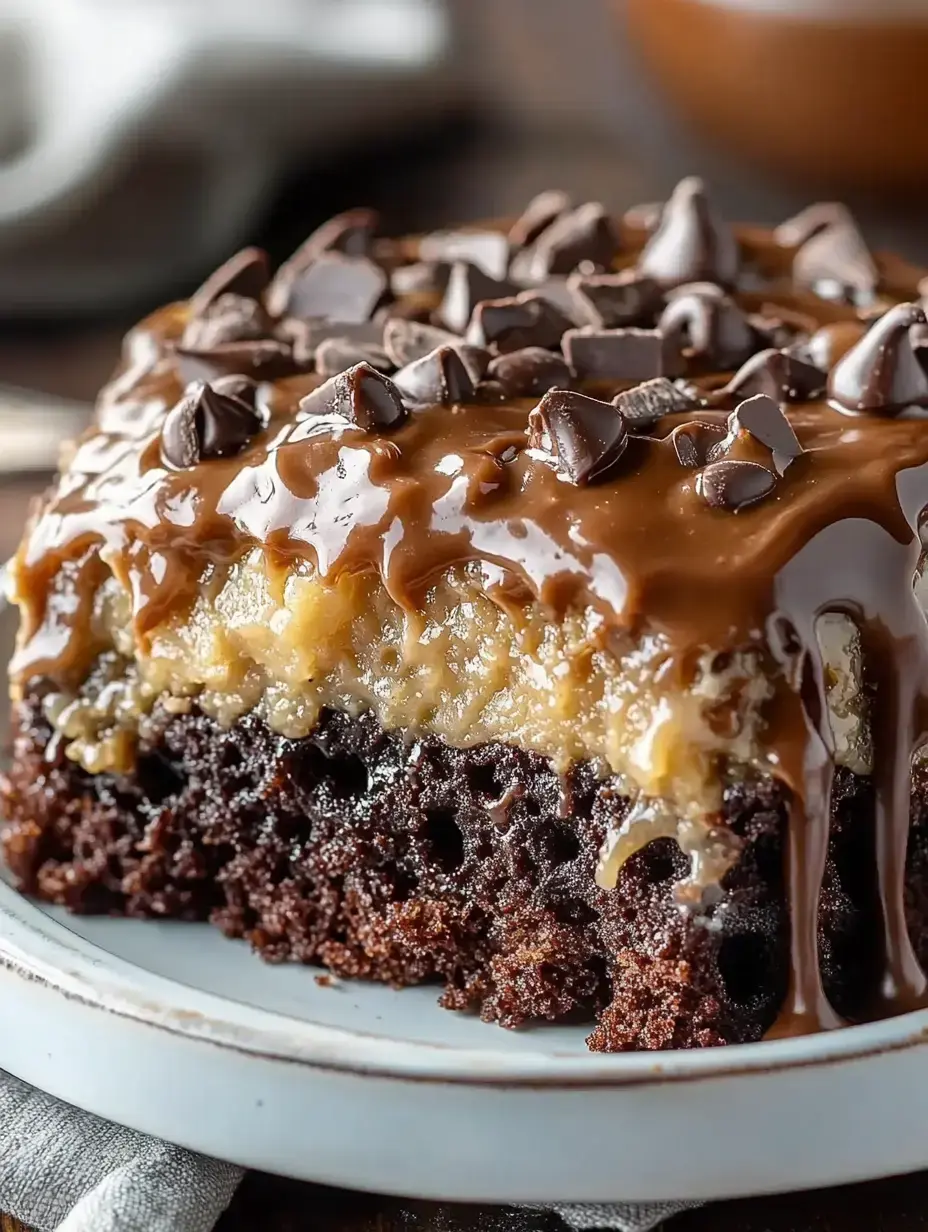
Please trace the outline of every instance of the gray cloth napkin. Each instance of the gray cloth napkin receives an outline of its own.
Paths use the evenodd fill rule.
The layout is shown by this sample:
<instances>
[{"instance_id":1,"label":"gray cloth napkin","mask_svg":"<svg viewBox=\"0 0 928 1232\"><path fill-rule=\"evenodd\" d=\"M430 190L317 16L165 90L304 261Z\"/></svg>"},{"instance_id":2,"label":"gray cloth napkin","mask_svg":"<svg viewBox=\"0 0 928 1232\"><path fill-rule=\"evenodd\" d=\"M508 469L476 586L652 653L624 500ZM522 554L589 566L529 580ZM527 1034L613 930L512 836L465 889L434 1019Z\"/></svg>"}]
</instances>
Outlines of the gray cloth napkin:
<instances>
[{"instance_id":1,"label":"gray cloth napkin","mask_svg":"<svg viewBox=\"0 0 928 1232\"><path fill-rule=\"evenodd\" d=\"M41 1232L210 1232L227 1206L243 1174L243 1170L113 1124L57 1100L8 1075L0 1073L0 1209ZM679 1202L653 1205L559 1205L552 1208L573 1229L609 1228L621 1232L648 1232L668 1217L693 1204Z\"/></svg>"}]
</instances>

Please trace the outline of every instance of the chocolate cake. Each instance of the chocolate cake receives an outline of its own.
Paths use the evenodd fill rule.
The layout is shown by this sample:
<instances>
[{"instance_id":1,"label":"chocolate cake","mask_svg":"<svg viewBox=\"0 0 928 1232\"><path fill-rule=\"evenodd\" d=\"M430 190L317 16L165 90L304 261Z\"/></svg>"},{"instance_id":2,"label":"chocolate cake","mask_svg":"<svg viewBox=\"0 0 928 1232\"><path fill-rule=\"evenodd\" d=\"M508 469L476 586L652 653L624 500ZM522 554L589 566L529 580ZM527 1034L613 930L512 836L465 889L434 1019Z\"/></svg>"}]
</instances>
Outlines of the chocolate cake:
<instances>
[{"instance_id":1,"label":"chocolate cake","mask_svg":"<svg viewBox=\"0 0 928 1232\"><path fill-rule=\"evenodd\" d=\"M238 253L188 300L155 313L128 336L122 365L31 522L11 572L22 627L11 671L15 748L2 793L4 855L24 892L78 911L209 920L271 959L319 964L342 976L439 985L442 1005L509 1026L547 1019L589 1022L594 1050L709 1046L827 1029L928 1004L928 786L920 750L928 731L928 647L920 526L928 501L928 321L919 297L921 270L869 250L846 208L817 204L772 231L726 225L692 177L661 207L640 207L615 220L600 206L545 192L510 226L475 226L397 241L381 236L375 213L355 209L324 224L273 276L260 250Z\"/></svg>"}]
</instances>

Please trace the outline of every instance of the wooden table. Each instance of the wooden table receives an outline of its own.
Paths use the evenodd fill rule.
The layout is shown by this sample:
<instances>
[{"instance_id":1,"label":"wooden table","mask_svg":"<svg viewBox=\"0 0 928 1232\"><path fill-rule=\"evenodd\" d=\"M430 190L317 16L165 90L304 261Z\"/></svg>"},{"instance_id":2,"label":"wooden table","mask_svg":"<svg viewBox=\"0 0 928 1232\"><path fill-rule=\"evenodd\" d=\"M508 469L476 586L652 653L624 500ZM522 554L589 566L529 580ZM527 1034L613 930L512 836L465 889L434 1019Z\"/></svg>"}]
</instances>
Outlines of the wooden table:
<instances>
[{"instance_id":1,"label":"wooden table","mask_svg":"<svg viewBox=\"0 0 928 1232\"><path fill-rule=\"evenodd\" d=\"M328 212L367 200L381 205L393 226L406 228L447 223L469 216L497 215L517 208L532 192L555 183L618 205L652 195L655 186L616 149L596 138L574 133L562 141L551 135L518 143L463 125L440 139L417 144L392 158L348 159L325 179L291 186L262 238L280 255ZM449 1232L537 1232L563 1227L557 1217L492 1208L448 1206L335 1191L250 1173L218 1226L220 1232ZM680 1216L672 1222L675 1232L911 1232L928 1228L928 1174L816 1193L719 1204ZM5 330L0 343L0 378L76 398L91 398L116 358L122 325ZM0 482L0 561L12 551L34 483ZM12 620L0 617L0 658L12 633ZM0 1232L24 1232L19 1224L0 1213ZM308 200L318 212L313 218L305 214ZM860 1133L868 1133L863 1115ZM0 707L0 739L4 726Z\"/></svg>"}]
</instances>

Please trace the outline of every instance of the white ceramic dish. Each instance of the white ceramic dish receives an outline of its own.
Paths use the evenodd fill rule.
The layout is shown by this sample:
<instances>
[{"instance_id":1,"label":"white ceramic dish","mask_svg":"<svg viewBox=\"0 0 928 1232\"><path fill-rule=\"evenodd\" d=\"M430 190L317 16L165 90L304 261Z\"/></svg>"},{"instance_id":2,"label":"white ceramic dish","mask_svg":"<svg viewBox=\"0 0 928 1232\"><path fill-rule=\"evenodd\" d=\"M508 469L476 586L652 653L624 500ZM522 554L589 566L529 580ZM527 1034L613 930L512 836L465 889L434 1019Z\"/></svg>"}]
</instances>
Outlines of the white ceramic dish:
<instances>
[{"instance_id":1,"label":"white ceramic dish","mask_svg":"<svg viewBox=\"0 0 928 1232\"><path fill-rule=\"evenodd\" d=\"M437 1009L434 989L391 990L354 983L321 988L307 969L268 966L206 926L75 918L28 903L0 882L0 1066L72 1103L145 1131L229 1160L314 1181L443 1199L511 1201L707 1198L816 1186L914 1170L928 1163L928 1012L814 1038L686 1054L599 1056L586 1053L582 1028L540 1028L513 1034Z\"/></svg>"}]
</instances>

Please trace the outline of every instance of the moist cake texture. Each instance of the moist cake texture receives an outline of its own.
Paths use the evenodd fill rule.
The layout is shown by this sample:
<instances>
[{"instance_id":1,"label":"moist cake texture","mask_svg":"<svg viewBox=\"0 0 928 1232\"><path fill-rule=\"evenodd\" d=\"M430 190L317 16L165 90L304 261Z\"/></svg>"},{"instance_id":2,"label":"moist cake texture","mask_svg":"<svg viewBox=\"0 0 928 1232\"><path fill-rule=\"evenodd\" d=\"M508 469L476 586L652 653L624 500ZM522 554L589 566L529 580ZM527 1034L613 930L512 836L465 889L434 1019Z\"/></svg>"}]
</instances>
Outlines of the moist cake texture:
<instances>
[{"instance_id":1,"label":"moist cake texture","mask_svg":"<svg viewBox=\"0 0 928 1232\"><path fill-rule=\"evenodd\" d=\"M5 856L25 891L83 910L210 919L272 958L321 963L338 972L404 984L440 980L443 1003L510 1026L542 1018L596 1021L589 1043L600 1050L704 1046L814 1030L925 1005L928 925L921 748L928 726L928 663L920 527L928 499L928 324L919 296L920 270L870 251L843 206L815 205L771 232L724 223L698 180L687 179L665 204L610 218L601 206L541 193L509 230L477 227L403 240L383 239L371 211L352 210L322 226L274 276L256 249L234 256L188 301L156 312L127 337L123 365L101 395L94 428L70 450L57 483L36 510L12 569L11 593L23 620L10 675L16 749L3 789Z\"/></svg>"}]
</instances>

